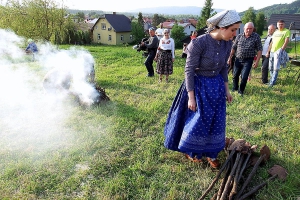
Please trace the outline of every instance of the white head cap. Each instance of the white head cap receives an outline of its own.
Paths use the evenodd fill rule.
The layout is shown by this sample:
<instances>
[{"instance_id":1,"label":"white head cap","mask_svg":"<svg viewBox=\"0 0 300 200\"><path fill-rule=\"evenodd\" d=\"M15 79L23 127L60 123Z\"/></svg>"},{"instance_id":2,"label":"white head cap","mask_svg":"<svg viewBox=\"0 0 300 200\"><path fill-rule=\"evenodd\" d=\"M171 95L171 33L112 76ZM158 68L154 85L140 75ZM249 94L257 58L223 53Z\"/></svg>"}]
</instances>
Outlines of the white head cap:
<instances>
[{"instance_id":1,"label":"white head cap","mask_svg":"<svg viewBox=\"0 0 300 200\"><path fill-rule=\"evenodd\" d=\"M225 27L229 25L231 25L239 21L241 21L241 19L237 12L234 10L227 10L220 12L217 14L208 19L206 23L208 28L207 29L208 33L209 32L215 29L216 26L221 27Z\"/></svg>"}]
</instances>

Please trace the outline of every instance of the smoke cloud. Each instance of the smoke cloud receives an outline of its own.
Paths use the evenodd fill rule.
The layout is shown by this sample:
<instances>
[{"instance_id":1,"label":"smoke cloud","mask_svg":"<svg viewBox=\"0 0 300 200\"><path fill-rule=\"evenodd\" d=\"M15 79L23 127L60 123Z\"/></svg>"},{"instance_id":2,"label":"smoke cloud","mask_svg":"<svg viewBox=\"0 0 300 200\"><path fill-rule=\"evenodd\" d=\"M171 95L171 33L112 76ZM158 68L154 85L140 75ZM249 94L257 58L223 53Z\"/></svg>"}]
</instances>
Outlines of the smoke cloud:
<instances>
[{"instance_id":1,"label":"smoke cloud","mask_svg":"<svg viewBox=\"0 0 300 200\"><path fill-rule=\"evenodd\" d=\"M89 75L94 64L94 60L91 54L87 51L83 49L76 49L60 50L48 43L37 43L39 52L35 57L35 61L32 63L32 56L25 53L26 42L24 38L18 36L13 32L0 29L0 126L0 144L2 151L39 151L59 148L69 142L71 138L71 131L65 124L68 116L73 113L74 104L70 104L67 98L68 93L58 92L50 95L43 87L44 76L52 70L56 70L60 74L66 70L72 77L70 91L73 94L77 94L80 100L88 105L94 103L94 96L98 94L93 85L87 82L87 76Z\"/></svg>"}]
</instances>

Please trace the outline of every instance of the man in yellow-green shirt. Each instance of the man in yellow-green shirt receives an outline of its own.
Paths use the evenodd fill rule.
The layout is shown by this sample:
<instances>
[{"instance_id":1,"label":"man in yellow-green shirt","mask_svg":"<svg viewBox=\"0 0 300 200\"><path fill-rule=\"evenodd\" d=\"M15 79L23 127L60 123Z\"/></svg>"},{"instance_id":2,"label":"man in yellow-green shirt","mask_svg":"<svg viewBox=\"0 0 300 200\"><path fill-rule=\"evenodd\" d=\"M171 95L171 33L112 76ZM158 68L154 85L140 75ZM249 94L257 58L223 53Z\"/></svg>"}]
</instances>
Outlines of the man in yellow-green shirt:
<instances>
[{"instance_id":1,"label":"man in yellow-green shirt","mask_svg":"<svg viewBox=\"0 0 300 200\"><path fill-rule=\"evenodd\" d=\"M285 24L284 20L280 20L277 22L277 26L278 30L275 31L272 37L272 41L270 45L269 46L268 52L265 57L269 57L269 68L271 77L269 85L271 87L275 84L278 76L279 67L275 66L274 65L274 55L278 53L279 54L280 52L285 50L288 44L290 35L290 30L286 28L285 29Z\"/></svg>"}]
</instances>

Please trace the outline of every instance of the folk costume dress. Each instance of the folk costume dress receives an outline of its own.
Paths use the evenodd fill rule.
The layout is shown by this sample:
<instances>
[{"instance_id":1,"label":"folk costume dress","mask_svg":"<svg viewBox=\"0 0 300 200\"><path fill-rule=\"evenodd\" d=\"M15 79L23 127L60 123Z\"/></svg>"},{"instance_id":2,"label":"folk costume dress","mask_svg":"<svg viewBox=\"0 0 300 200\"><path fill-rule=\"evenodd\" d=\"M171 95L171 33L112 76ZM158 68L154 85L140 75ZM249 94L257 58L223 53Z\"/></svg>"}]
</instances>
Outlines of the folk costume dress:
<instances>
[{"instance_id":1,"label":"folk costume dress","mask_svg":"<svg viewBox=\"0 0 300 200\"><path fill-rule=\"evenodd\" d=\"M159 74L165 75L169 75L173 74L173 64L172 59L175 58L175 44L173 39L171 38L166 38L164 37L160 39L157 55L157 61L156 72Z\"/></svg>"},{"instance_id":2,"label":"folk costume dress","mask_svg":"<svg viewBox=\"0 0 300 200\"><path fill-rule=\"evenodd\" d=\"M165 137L164 146L168 149L185 153L192 157L196 157L200 159L204 156L212 158L216 158L218 154L225 146L226 100L226 94L224 82L228 82L227 67L226 63L231 49L231 42L223 40L218 41L214 39L208 34L204 34L191 41L187 48L188 54L185 69L185 80L182 84L174 100L169 112L165 126L164 133ZM188 91L194 90L197 106L196 113L188 108Z\"/></svg>"}]
</instances>

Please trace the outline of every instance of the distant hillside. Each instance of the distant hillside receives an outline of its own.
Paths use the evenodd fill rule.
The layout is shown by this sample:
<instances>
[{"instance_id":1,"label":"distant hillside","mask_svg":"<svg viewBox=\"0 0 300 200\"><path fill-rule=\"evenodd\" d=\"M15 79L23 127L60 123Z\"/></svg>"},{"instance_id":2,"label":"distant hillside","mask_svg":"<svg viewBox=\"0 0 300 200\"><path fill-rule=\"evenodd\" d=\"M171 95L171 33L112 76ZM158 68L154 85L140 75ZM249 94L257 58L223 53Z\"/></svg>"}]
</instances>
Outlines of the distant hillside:
<instances>
[{"instance_id":1,"label":"distant hillside","mask_svg":"<svg viewBox=\"0 0 300 200\"><path fill-rule=\"evenodd\" d=\"M171 6L169 7L159 7L145 8L141 8L128 11L131 12L138 12L154 14L169 15L200 15L202 8L203 7L187 6L183 7L175 6ZM218 12L224 10L224 9L213 9Z\"/></svg>"},{"instance_id":2,"label":"distant hillside","mask_svg":"<svg viewBox=\"0 0 300 200\"><path fill-rule=\"evenodd\" d=\"M268 18L273 14L300 14L300 0L297 0L289 4L275 4L271 6L266 7L261 9L255 10L258 14L258 12L263 12L266 17ZM246 11L242 12L241 11L240 15L243 15Z\"/></svg>"},{"instance_id":3,"label":"distant hillside","mask_svg":"<svg viewBox=\"0 0 300 200\"><path fill-rule=\"evenodd\" d=\"M189 6L183 7L175 6L172 6L168 7L159 7L145 8L141 8L125 11L127 12L117 12L118 14L131 15L137 15L140 11L143 15L147 15L147 14L151 15L155 14L166 15L197 15L199 16L201 12L202 7ZM79 12L82 12L87 14L93 12L100 14L112 13L112 11L92 10L84 10L68 9L68 12L72 14L75 14ZM213 9L218 12L224 10L222 9Z\"/></svg>"},{"instance_id":4,"label":"distant hillside","mask_svg":"<svg viewBox=\"0 0 300 200\"><path fill-rule=\"evenodd\" d=\"M82 12L86 14L94 12L97 14L102 15L108 13L101 10L86 10L72 9L68 9L67 11L71 14L77 14L78 12ZM109 13L111 13L110 11Z\"/></svg>"},{"instance_id":5,"label":"distant hillside","mask_svg":"<svg viewBox=\"0 0 300 200\"><path fill-rule=\"evenodd\" d=\"M159 7L145 8L141 8L128 11L131 12L135 12L139 13L139 12L143 13L156 14L173 15L200 15L201 9L203 8L199 7L190 6L184 7L171 6L169 7Z\"/></svg>"},{"instance_id":6,"label":"distant hillside","mask_svg":"<svg viewBox=\"0 0 300 200\"><path fill-rule=\"evenodd\" d=\"M158 14L163 15L195 15L199 16L201 12L202 7L187 6L185 7L171 6L169 7L164 7L142 8L130 10L126 12L118 12L116 13L123 14L129 16L134 16L138 14L140 12L144 15ZM264 13L266 17L270 17L271 14L300 14L300 0L297 0L289 4L276 4L260 9L254 11L256 12L262 12ZM83 12L87 14L92 12L96 12L96 13L101 15L107 13L112 13L112 11L90 10L75 10L69 9L68 11L73 14L75 14L79 12ZM225 9L213 8L216 12L220 12L221 11ZM238 13L242 16L247 11L245 11Z\"/></svg>"}]
</instances>

